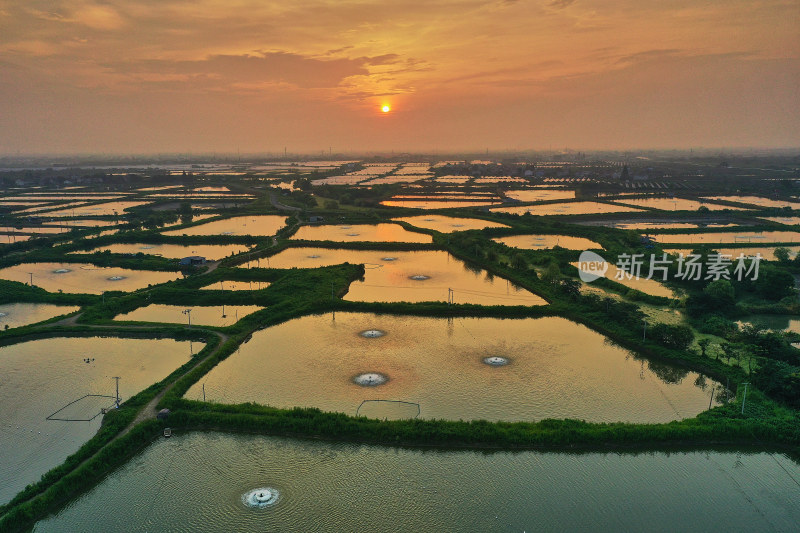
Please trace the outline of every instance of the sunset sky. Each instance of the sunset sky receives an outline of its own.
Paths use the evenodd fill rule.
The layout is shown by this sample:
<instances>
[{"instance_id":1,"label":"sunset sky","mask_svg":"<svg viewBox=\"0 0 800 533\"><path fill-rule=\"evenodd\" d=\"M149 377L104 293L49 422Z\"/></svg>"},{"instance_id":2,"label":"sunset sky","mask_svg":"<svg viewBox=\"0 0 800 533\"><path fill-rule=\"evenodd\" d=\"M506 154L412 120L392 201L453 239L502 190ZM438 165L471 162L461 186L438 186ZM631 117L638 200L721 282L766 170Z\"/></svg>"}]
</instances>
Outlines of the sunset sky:
<instances>
[{"instance_id":1,"label":"sunset sky","mask_svg":"<svg viewBox=\"0 0 800 533\"><path fill-rule=\"evenodd\" d=\"M279 152L286 146L290 152L405 150L597 148L781 147L800 146L800 3L796 0L600 0L450 0L446 1L168 0L0 0L0 153L91 152Z\"/></svg>"}]
</instances>

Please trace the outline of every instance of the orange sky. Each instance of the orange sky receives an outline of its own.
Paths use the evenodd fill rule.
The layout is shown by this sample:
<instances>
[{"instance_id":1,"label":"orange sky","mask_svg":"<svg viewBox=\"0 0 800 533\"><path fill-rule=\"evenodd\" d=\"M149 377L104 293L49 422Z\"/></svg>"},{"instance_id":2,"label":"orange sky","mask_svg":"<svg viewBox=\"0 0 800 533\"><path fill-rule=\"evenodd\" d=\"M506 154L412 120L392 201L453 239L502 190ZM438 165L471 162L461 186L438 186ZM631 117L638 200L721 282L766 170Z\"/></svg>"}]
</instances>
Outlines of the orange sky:
<instances>
[{"instance_id":1,"label":"orange sky","mask_svg":"<svg viewBox=\"0 0 800 533\"><path fill-rule=\"evenodd\" d=\"M298 151L437 150L524 148L771 147L800 146L800 3L796 0L669 0L497 0L397 1L305 0L0 0L0 153L84 152L267 151ZM392 105L389 114L379 110L383 103Z\"/></svg>"}]
</instances>

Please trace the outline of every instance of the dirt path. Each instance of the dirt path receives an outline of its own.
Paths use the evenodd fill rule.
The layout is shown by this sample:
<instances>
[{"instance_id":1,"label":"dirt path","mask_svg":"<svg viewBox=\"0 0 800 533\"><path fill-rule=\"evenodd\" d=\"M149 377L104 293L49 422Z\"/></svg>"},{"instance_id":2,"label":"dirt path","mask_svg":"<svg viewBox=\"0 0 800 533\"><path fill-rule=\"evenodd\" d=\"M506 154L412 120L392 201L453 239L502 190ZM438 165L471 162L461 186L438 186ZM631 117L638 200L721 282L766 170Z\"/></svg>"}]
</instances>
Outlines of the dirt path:
<instances>
[{"instance_id":1,"label":"dirt path","mask_svg":"<svg viewBox=\"0 0 800 533\"><path fill-rule=\"evenodd\" d=\"M134 420L119 434L112 441L127 434L130 430L138 424L146 420L155 419L157 415L157 406L166 393L170 391L178 380L196 368L200 364L217 353L222 345L229 339L229 335L214 331L213 333L219 337L220 341L216 347L206 356L198 361L190 368L166 386L146 405L141 409Z\"/></svg>"}]
</instances>

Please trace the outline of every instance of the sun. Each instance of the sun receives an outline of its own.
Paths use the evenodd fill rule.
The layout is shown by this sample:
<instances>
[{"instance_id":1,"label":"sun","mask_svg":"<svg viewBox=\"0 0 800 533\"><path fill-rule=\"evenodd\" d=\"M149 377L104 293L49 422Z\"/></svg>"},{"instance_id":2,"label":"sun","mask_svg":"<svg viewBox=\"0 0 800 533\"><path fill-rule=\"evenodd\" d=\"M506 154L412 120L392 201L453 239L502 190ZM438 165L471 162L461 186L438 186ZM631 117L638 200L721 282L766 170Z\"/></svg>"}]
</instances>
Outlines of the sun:
<instances>
[{"instance_id":1,"label":"sun","mask_svg":"<svg viewBox=\"0 0 800 533\"><path fill-rule=\"evenodd\" d=\"M388 113L391 109L390 105L385 104L381 107L381 111L384 113Z\"/></svg>"}]
</instances>

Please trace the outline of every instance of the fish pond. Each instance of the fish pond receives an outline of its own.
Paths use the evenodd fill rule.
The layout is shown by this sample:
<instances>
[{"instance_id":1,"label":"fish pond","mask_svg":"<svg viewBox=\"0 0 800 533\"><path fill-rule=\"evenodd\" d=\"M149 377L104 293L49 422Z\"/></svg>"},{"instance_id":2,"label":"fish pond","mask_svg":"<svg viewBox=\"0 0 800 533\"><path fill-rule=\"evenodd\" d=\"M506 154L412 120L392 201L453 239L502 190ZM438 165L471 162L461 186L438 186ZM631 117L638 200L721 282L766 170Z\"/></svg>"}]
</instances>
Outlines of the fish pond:
<instances>
[{"instance_id":1,"label":"fish pond","mask_svg":"<svg viewBox=\"0 0 800 533\"><path fill-rule=\"evenodd\" d=\"M800 518L800 490L793 480L800 477L800 465L783 455L753 452L713 451L626 453L571 453L423 450L295 440L262 436L207 433L173 434L172 439L161 439L56 514L35 524L34 532L177 531L277 531L296 532L479 531L489 533L549 531L680 531L704 533L710 531L795 531Z\"/></svg>"},{"instance_id":2,"label":"fish pond","mask_svg":"<svg viewBox=\"0 0 800 533\"><path fill-rule=\"evenodd\" d=\"M353 242L361 241L380 242L395 242L432 243L432 237L427 234L409 231L397 224L389 223L381 223L372 225L366 224L350 225L346 224L340 225L327 225L301 226L291 239L299 240Z\"/></svg>"},{"instance_id":3,"label":"fish pond","mask_svg":"<svg viewBox=\"0 0 800 533\"><path fill-rule=\"evenodd\" d=\"M412 302L435 301L447 301L450 297L454 303L469 303L485 305L545 305L546 300L501 278L495 277L479 268L471 266L443 251L372 251L299 247L287 249L273 256L243 265L273 268L313 268L346 263L365 264L365 279L352 282L344 299L355 301Z\"/></svg>"},{"instance_id":4,"label":"fish pond","mask_svg":"<svg viewBox=\"0 0 800 533\"><path fill-rule=\"evenodd\" d=\"M0 304L0 330L5 329L7 325L10 328L18 327L39 322L70 313L74 312L80 309L78 306L66 306L38 303L12 303L8 304Z\"/></svg>"},{"instance_id":5,"label":"fish pond","mask_svg":"<svg viewBox=\"0 0 800 533\"><path fill-rule=\"evenodd\" d=\"M208 222L198 225L175 230L163 231L163 235L185 235L194 236L217 235L236 235L269 236L273 235L285 225L286 217L275 215L257 215L253 216L241 216Z\"/></svg>"},{"instance_id":6,"label":"fish pond","mask_svg":"<svg viewBox=\"0 0 800 533\"><path fill-rule=\"evenodd\" d=\"M34 286L40 287L50 292L81 293L99 294L106 291L130 291L142 288L152 284L157 284L175 280L182 276L177 272L163 272L127 269L116 267L101 267L84 263L23 263L0 270L0 278L30 284L31 278Z\"/></svg>"},{"instance_id":7,"label":"fish pond","mask_svg":"<svg viewBox=\"0 0 800 533\"><path fill-rule=\"evenodd\" d=\"M640 212L641 210L636 208L590 201L579 201L578 202L543 204L538 205L507 207L491 209L495 212L517 214L522 215L528 213L532 215L570 215L611 213L620 212Z\"/></svg>"},{"instance_id":8,"label":"fish pond","mask_svg":"<svg viewBox=\"0 0 800 533\"><path fill-rule=\"evenodd\" d=\"M493 240L507 246L515 248L535 250L540 249L549 249L557 246L568 249L576 250L603 249L600 244L585 238L563 235L515 235L506 237L496 238Z\"/></svg>"},{"instance_id":9,"label":"fish pond","mask_svg":"<svg viewBox=\"0 0 800 533\"><path fill-rule=\"evenodd\" d=\"M221 245L200 245L196 244L190 245L167 244L115 243L84 251L73 253L90 253L107 251L119 254L140 254L155 255L170 258L181 258L189 256L202 256L209 260L217 260L250 250L247 246L235 244Z\"/></svg>"},{"instance_id":10,"label":"fish pond","mask_svg":"<svg viewBox=\"0 0 800 533\"><path fill-rule=\"evenodd\" d=\"M417 227L438 231L442 233L449 233L476 229L493 228L505 228L509 226L499 223L478 219L451 217L440 215L419 215L421 216L408 217L397 219Z\"/></svg>"},{"instance_id":11,"label":"fish pond","mask_svg":"<svg viewBox=\"0 0 800 533\"><path fill-rule=\"evenodd\" d=\"M380 418L409 418L408 404L418 404L420 418L537 421L546 418L572 418L601 422L664 422L694 416L717 402L712 396L714 381L701 375L672 365L643 360L588 328L559 317L529 319L461 318L449 319L339 312L299 318L254 333L252 339L214 368L185 394L188 399L201 399L203 385L207 400L224 403L252 402L284 408L300 406Z\"/></svg>"},{"instance_id":12,"label":"fish pond","mask_svg":"<svg viewBox=\"0 0 800 533\"><path fill-rule=\"evenodd\" d=\"M250 305L200 306L185 306L158 304L152 304L134 310L128 313L118 315L113 318L117 321L157 322L168 323L179 323L197 325L201 325L221 327L233 325L241 318L264 308L260 306Z\"/></svg>"},{"instance_id":13,"label":"fish pond","mask_svg":"<svg viewBox=\"0 0 800 533\"><path fill-rule=\"evenodd\" d=\"M123 401L168 375L191 358L190 348L197 352L203 348L203 344L163 339L159 340L90 337L86 338L49 338L0 347L0 477L0 503L4 503L30 483L37 481L42 474L61 463L97 432L101 422L100 409L111 407L115 400L115 381L111 376L120 376L119 391ZM46 420L57 411L57 420Z\"/></svg>"}]
</instances>

